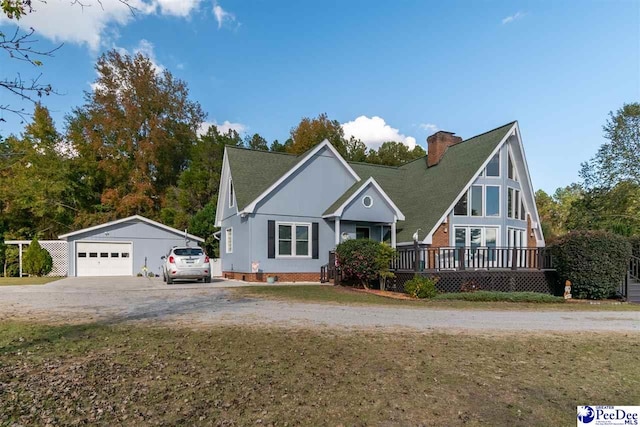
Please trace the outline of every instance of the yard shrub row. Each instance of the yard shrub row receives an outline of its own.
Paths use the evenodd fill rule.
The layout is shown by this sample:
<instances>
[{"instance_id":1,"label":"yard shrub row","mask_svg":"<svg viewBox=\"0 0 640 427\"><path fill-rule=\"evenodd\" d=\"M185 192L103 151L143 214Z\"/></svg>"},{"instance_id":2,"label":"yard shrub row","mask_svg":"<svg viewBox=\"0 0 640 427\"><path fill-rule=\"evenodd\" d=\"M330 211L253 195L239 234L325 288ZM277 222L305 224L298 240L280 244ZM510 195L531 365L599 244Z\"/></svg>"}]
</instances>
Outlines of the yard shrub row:
<instances>
[{"instance_id":1,"label":"yard shrub row","mask_svg":"<svg viewBox=\"0 0 640 427\"><path fill-rule=\"evenodd\" d=\"M569 280L572 284L572 293L575 298L590 299L602 299L612 297L625 276L632 251L631 246L627 238L604 231L573 231L559 238L551 248L554 259L554 263L561 281Z\"/></svg>"},{"instance_id":2,"label":"yard shrub row","mask_svg":"<svg viewBox=\"0 0 640 427\"><path fill-rule=\"evenodd\" d=\"M476 291L472 292L446 293L436 295L433 300L457 300L483 302L507 302L530 303L564 303L564 298L543 293L531 292L509 292L487 291Z\"/></svg>"}]
</instances>

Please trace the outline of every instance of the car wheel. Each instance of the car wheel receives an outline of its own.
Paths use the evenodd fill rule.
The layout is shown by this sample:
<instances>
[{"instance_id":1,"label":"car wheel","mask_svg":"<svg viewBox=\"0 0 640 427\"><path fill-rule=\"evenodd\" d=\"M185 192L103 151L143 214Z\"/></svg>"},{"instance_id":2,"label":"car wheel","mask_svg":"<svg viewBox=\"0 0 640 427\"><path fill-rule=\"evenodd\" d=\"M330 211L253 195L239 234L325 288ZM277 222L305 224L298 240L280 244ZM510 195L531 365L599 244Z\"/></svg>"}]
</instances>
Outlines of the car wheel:
<instances>
[{"instance_id":1,"label":"car wheel","mask_svg":"<svg viewBox=\"0 0 640 427\"><path fill-rule=\"evenodd\" d=\"M204 283L211 283L211 277L208 276L204 278Z\"/></svg>"},{"instance_id":2,"label":"car wheel","mask_svg":"<svg viewBox=\"0 0 640 427\"><path fill-rule=\"evenodd\" d=\"M166 282L168 285L173 284L173 279L169 277L168 276Z\"/></svg>"}]
</instances>

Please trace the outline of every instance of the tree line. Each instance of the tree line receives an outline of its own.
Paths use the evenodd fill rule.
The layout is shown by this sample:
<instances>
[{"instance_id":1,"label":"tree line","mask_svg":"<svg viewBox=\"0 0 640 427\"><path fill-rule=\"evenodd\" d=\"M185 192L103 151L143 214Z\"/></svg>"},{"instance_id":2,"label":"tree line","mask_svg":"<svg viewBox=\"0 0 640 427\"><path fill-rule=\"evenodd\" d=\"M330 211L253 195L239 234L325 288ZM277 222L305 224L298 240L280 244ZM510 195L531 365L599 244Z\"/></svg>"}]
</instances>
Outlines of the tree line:
<instances>
[{"instance_id":1,"label":"tree line","mask_svg":"<svg viewBox=\"0 0 640 427\"><path fill-rule=\"evenodd\" d=\"M625 236L640 236L640 103L628 103L615 112L611 112L602 130L606 141L589 161L583 163L579 172L580 182L559 188L551 195L541 190L536 192L536 201L545 238L549 242L570 231L581 230L604 230Z\"/></svg>"},{"instance_id":2,"label":"tree line","mask_svg":"<svg viewBox=\"0 0 640 427\"><path fill-rule=\"evenodd\" d=\"M354 138L346 138L339 122L321 114L315 118L303 118L291 131L285 142L274 141L270 144L258 133L243 137L234 130L223 132L214 125L199 133L206 116L199 104L190 98L187 84L166 70L158 71L149 59L141 54L131 55L112 50L99 57L96 65L97 77L90 91L85 92L84 103L66 114L63 131L58 131L46 106L36 103L31 121L26 124L21 134L0 138L0 230L5 239L55 239L59 234L136 214L142 215L207 239L206 247L211 254L215 251L214 221L224 149L225 145L300 154L327 138L346 159L389 165L400 165L426 154L420 146L410 150L402 142L387 141L377 150L367 149L364 143Z\"/></svg>"}]
</instances>

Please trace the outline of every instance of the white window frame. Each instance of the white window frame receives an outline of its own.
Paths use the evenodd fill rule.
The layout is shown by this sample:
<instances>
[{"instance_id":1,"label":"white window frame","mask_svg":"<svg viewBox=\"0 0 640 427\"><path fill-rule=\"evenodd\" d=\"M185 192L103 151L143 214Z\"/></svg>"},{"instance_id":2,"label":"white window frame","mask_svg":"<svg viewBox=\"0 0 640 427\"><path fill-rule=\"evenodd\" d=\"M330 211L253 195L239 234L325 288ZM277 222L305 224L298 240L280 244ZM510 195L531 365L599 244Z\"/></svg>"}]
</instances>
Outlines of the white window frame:
<instances>
[{"instance_id":1,"label":"white window frame","mask_svg":"<svg viewBox=\"0 0 640 427\"><path fill-rule=\"evenodd\" d=\"M453 216L456 217L465 217L469 216L470 208L470 189L467 189L466 192L461 195L459 200L454 204L453 211ZM466 205L466 212L464 215L456 214L455 212L457 204L466 194L467 207Z\"/></svg>"},{"instance_id":2,"label":"white window frame","mask_svg":"<svg viewBox=\"0 0 640 427\"><path fill-rule=\"evenodd\" d=\"M453 225L453 232L451 237L452 241L450 243L451 247L456 247L455 237L456 235L456 229L466 229L465 242L465 247L471 247L471 236L470 229L481 229L481 243L480 248L486 248L486 229L490 228L496 230L496 247L500 248L501 240L501 225Z\"/></svg>"},{"instance_id":3,"label":"white window frame","mask_svg":"<svg viewBox=\"0 0 640 427\"><path fill-rule=\"evenodd\" d=\"M484 217L491 218L500 218L502 210L501 208L502 200L502 193L501 189L504 188L500 185L494 184L486 184L483 191L484 203ZM498 215L487 215L487 187L494 187L498 188Z\"/></svg>"},{"instance_id":4,"label":"white window frame","mask_svg":"<svg viewBox=\"0 0 640 427\"><path fill-rule=\"evenodd\" d=\"M484 185L480 184L474 184L469 187L467 199L468 216L477 218L485 216L485 194ZM472 215L472 211L473 211L472 207L473 197L472 198L473 191L473 187L480 187L481 192L480 195L482 206L481 210L480 215Z\"/></svg>"},{"instance_id":5,"label":"white window frame","mask_svg":"<svg viewBox=\"0 0 640 427\"><path fill-rule=\"evenodd\" d=\"M275 228L276 228L275 242L276 248L276 258L296 258L303 259L312 257L312 242L313 238L312 233L312 223L294 222L276 222ZM308 229L308 246L307 255L296 255L296 226L306 226ZM280 247L279 242L279 227L282 225L291 227L291 255L286 254L282 255L279 252Z\"/></svg>"},{"instance_id":6,"label":"white window frame","mask_svg":"<svg viewBox=\"0 0 640 427\"><path fill-rule=\"evenodd\" d=\"M481 175L482 176L486 177L484 178L494 179L498 179L502 177L502 173L501 154L501 150L500 149L490 160L490 162L493 158L493 157L498 156L498 175L496 176L489 176L486 172L487 167L484 168Z\"/></svg>"},{"instance_id":7,"label":"white window frame","mask_svg":"<svg viewBox=\"0 0 640 427\"><path fill-rule=\"evenodd\" d=\"M507 229L507 248L527 248L528 244L526 233L526 229L521 228L517 227L513 227L509 226ZM514 233L513 240L513 245L511 244L510 237L512 231ZM517 246L517 240L516 236L520 236L520 246Z\"/></svg>"},{"instance_id":8,"label":"white window frame","mask_svg":"<svg viewBox=\"0 0 640 427\"><path fill-rule=\"evenodd\" d=\"M507 187L507 193L511 190L513 191L513 195L511 203L512 216L509 216L509 199L507 194L507 203L506 201L507 209L507 218L509 219L521 221L526 221L526 205L522 190L514 187ZM522 212L521 211L522 208L524 208L524 219L521 219Z\"/></svg>"},{"instance_id":9,"label":"white window frame","mask_svg":"<svg viewBox=\"0 0 640 427\"><path fill-rule=\"evenodd\" d=\"M233 251L233 227L227 227L225 231L225 253L229 254L234 252Z\"/></svg>"},{"instance_id":10,"label":"white window frame","mask_svg":"<svg viewBox=\"0 0 640 427\"><path fill-rule=\"evenodd\" d=\"M508 157L507 162L507 174L506 178L509 180L515 181L516 182L520 182L518 171L515 160L514 161L513 151L511 147L511 145L510 144L507 148L507 153ZM508 177L509 167L509 161L510 159L513 165L513 178Z\"/></svg>"},{"instance_id":11,"label":"white window frame","mask_svg":"<svg viewBox=\"0 0 640 427\"><path fill-rule=\"evenodd\" d=\"M516 219L516 215L514 199L516 199L515 195L516 188L512 187L507 187L506 208L507 208L506 213L506 217L509 219ZM511 200L509 200L509 194L512 194ZM509 209L511 206L511 215L509 215Z\"/></svg>"},{"instance_id":12,"label":"white window frame","mask_svg":"<svg viewBox=\"0 0 640 427\"><path fill-rule=\"evenodd\" d=\"M362 199L362 204L365 208L369 209L373 207L374 203L374 202L373 198L369 195L365 195ZM367 207L367 203L366 205L365 200L368 198L370 201L370 203Z\"/></svg>"},{"instance_id":13,"label":"white window frame","mask_svg":"<svg viewBox=\"0 0 640 427\"><path fill-rule=\"evenodd\" d=\"M455 213L455 206L454 204L453 215L455 217L462 217L485 218L500 218L502 211L502 185L496 184L473 184L468 188L466 192L467 204L467 211L465 215L460 215ZM498 215L487 215L487 203L486 188L489 187L498 187ZM473 186L482 188L482 210L481 215L471 215L472 211L472 190Z\"/></svg>"},{"instance_id":14,"label":"white window frame","mask_svg":"<svg viewBox=\"0 0 640 427\"><path fill-rule=\"evenodd\" d=\"M233 208L235 206L234 199L234 189L232 180L230 177L229 182L228 188L229 204L229 208Z\"/></svg>"}]
</instances>

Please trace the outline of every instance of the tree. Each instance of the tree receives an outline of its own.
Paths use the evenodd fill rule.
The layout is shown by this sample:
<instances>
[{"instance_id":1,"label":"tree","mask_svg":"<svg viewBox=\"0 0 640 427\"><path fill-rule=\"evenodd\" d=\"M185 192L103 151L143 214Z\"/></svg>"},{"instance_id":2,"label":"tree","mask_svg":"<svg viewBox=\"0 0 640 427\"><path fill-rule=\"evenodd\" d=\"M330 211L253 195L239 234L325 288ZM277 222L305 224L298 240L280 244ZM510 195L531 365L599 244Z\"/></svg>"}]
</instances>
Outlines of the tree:
<instances>
[{"instance_id":1,"label":"tree","mask_svg":"<svg viewBox=\"0 0 640 427\"><path fill-rule=\"evenodd\" d=\"M367 148L365 144L361 141L352 136L351 136L349 140L345 141L345 159L349 161L361 162L365 162L367 159Z\"/></svg>"},{"instance_id":2,"label":"tree","mask_svg":"<svg viewBox=\"0 0 640 427\"><path fill-rule=\"evenodd\" d=\"M219 257L219 240L212 235L219 229L215 225L215 221L217 197L206 204L204 208L195 214L191 219L189 228L190 232L205 239L204 248L206 253L211 257Z\"/></svg>"},{"instance_id":3,"label":"tree","mask_svg":"<svg viewBox=\"0 0 640 427\"><path fill-rule=\"evenodd\" d=\"M613 188L595 188L586 190L580 197L575 199L571 204L565 220L567 230L606 230L622 235L628 236L640 233L640 185L630 181L618 182Z\"/></svg>"},{"instance_id":4,"label":"tree","mask_svg":"<svg viewBox=\"0 0 640 427\"><path fill-rule=\"evenodd\" d=\"M293 140L290 138L288 138L283 145L278 140L274 140L270 147L270 151L275 152L289 152L289 149L293 143Z\"/></svg>"},{"instance_id":5,"label":"tree","mask_svg":"<svg viewBox=\"0 0 640 427\"><path fill-rule=\"evenodd\" d=\"M245 147L255 150L259 150L268 151L269 147L268 142L263 137L256 133L250 137L248 135L245 139Z\"/></svg>"},{"instance_id":6,"label":"tree","mask_svg":"<svg viewBox=\"0 0 640 427\"><path fill-rule=\"evenodd\" d=\"M46 108L37 103L33 116L33 122L26 126L22 137L11 136L0 145L2 153L0 160L0 214L8 233L15 237L23 237L38 234L47 238L54 238L62 231L67 231L75 216L79 205L78 197L81 193L79 184L75 180L71 172L71 160L65 151L65 147Z\"/></svg>"},{"instance_id":7,"label":"tree","mask_svg":"<svg viewBox=\"0 0 640 427\"><path fill-rule=\"evenodd\" d=\"M640 103L625 104L615 114L610 111L609 118L603 127L604 135L608 141L600 147L595 157L588 162L582 164L580 175L588 189L597 187L610 188L623 181L629 181L640 185Z\"/></svg>"},{"instance_id":8,"label":"tree","mask_svg":"<svg viewBox=\"0 0 640 427\"><path fill-rule=\"evenodd\" d=\"M294 154L302 154L306 152L322 142L326 139L336 148L339 153L345 157L347 156L346 143L343 129L340 123L336 120L330 120L326 113L322 113L318 117L313 119L304 117L297 126L291 129L290 133L292 144L287 148L287 152Z\"/></svg>"},{"instance_id":9,"label":"tree","mask_svg":"<svg viewBox=\"0 0 640 427\"><path fill-rule=\"evenodd\" d=\"M217 200L220 176L222 169L225 145L242 146L242 140L236 131L230 130L225 134L220 133L216 126L210 126L206 133L200 136L196 142L191 148L190 157L187 168L180 175L177 185L169 189L161 213L161 218L164 223L171 224L175 227L181 229L189 227L193 216L204 209L213 200ZM214 213L211 222L215 216L215 203L212 208Z\"/></svg>"},{"instance_id":10,"label":"tree","mask_svg":"<svg viewBox=\"0 0 640 427\"><path fill-rule=\"evenodd\" d=\"M23 271L29 275L43 276L51 272L53 265L52 257L46 249L42 248L35 236L24 254L23 259Z\"/></svg>"},{"instance_id":11,"label":"tree","mask_svg":"<svg viewBox=\"0 0 640 427\"><path fill-rule=\"evenodd\" d=\"M425 156L426 154L425 150L417 144L411 151L407 145L401 142L389 141L383 143L378 149L377 151L373 150L370 151L368 156L367 161L373 163L391 166L400 166L414 160Z\"/></svg>"},{"instance_id":12,"label":"tree","mask_svg":"<svg viewBox=\"0 0 640 427\"><path fill-rule=\"evenodd\" d=\"M186 83L177 79L167 70L158 73L151 60L140 54L132 56L112 50L99 57L96 67L97 75L94 92L85 92L85 105L76 108L68 118L68 137L78 154L82 172L80 179L93 193L93 214L99 218L92 218L90 222L137 214L156 217L160 210L165 192L170 187L176 185L181 172L186 169L191 149L197 138L196 131L206 117L199 104L189 99L189 93Z\"/></svg>"}]
</instances>

